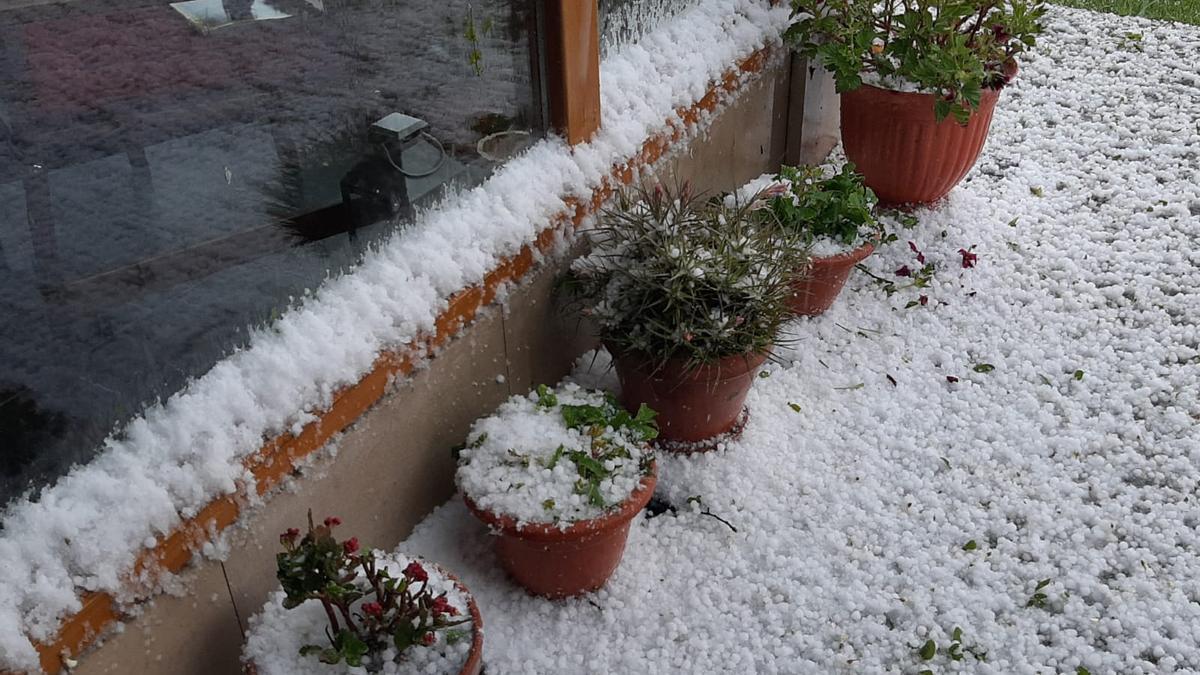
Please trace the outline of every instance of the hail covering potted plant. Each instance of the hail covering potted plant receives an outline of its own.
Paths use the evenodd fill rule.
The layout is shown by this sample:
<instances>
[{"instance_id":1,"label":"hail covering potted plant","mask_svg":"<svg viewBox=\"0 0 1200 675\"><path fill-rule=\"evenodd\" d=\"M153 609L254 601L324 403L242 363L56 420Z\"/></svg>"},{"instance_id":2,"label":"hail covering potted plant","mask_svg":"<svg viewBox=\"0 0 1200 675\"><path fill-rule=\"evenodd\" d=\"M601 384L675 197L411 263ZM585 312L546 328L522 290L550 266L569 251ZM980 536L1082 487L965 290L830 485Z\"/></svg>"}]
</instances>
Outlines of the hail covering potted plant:
<instances>
[{"instance_id":1,"label":"hail covering potted plant","mask_svg":"<svg viewBox=\"0 0 1200 675\"><path fill-rule=\"evenodd\" d=\"M657 434L653 411L643 406L633 415L624 410L611 395L566 384L554 390L542 385L529 395L512 397L491 416L477 420L459 457L457 482L469 509L497 535L496 550L500 562L513 579L534 594L552 598L569 597L596 590L609 579L622 558L631 521L649 501L656 483L656 467L649 443Z\"/></svg>"},{"instance_id":2,"label":"hail covering potted plant","mask_svg":"<svg viewBox=\"0 0 1200 675\"><path fill-rule=\"evenodd\" d=\"M884 204L891 205L932 203L945 196L971 170L984 146L999 93L1017 74L1017 57L1034 44L1045 9L1042 0L791 0L795 19L786 36L800 54L821 64L832 73L841 101L842 138L845 152Z\"/></svg>"},{"instance_id":3,"label":"hail covering potted plant","mask_svg":"<svg viewBox=\"0 0 1200 675\"><path fill-rule=\"evenodd\" d=\"M331 675L369 673L404 675L411 673L477 675L481 672L483 631L480 613L469 591L451 574L437 565L401 554L362 550L356 537L338 541L331 532L341 521L332 516L315 526L310 511L306 534L294 527L279 535L284 550L277 554L277 575L282 588L271 594L260 613L251 618L244 655L248 671L260 675Z\"/></svg>"},{"instance_id":4,"label":"hail covering potted plant","mask_svg":"<svg viewBox=\"0 0 1200 675\"><path fill-rule=\"evenodd\" d=\"M761 193L761 208L769 212L771 222L800 234L809 245L810 260L795 278L790 304L796 314L808 316L819 315L828 309L840 293L854 267L872 254L882 232L873 212L877 199L871 189L866 187L852 164L846 164L839 172L828 175L819 167L782 167Z\"/></svg>"},{"instance_id":5,"label":"hail covering potted plant","mask_svg":"<svg viewBox=\"0 0 1200 675\"><path fill-rule=\"evenodd\" d=\"M686 184L677 190L659 185L622 193L589 233L593 250L573 263L569 285L584 303L583 313L595 319L601 338L612 355L621 386L620 400L630 412L645 404L658 412L659 446L669 451L690 452L714 449L723 436L738 433L745 420L743 404L752 382L790 315L791 278L807 256L800 234L767 223L754 210L758 197L728 199L692 195Z\"/></svg>"}]
</instances>

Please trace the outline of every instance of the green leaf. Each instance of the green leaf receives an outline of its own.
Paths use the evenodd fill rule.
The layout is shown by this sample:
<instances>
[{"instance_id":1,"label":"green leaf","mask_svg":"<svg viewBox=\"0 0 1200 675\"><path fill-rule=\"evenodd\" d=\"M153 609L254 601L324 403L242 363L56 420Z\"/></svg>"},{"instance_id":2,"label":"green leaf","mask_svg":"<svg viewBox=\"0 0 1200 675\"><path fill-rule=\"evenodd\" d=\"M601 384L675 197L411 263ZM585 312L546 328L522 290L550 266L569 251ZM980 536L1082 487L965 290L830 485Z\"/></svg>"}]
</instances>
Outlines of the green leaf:
<instances>
[{"instance_id":1,"label":"green leaf","mask_svg":"<svg viewBox=\"0 0 1200 675\"><path fill-rule=\"evenodd\" d=\"M1073 376L1076 381L1081 381L1084 377L1084 370L1076 370Z\"/></svg>"},{"instance_id":2,"label":"green leaf","mask_svg":"<svg viewBox=\"0 0 1200 675\"><path fill-rule=\"evenodd\" d=\"M769 371L764 370L759 372L758 377L761 378L768 378L771 376L770 375Z\"/></svg>"},{"instance_id":3,"label":"green leaf","mask_svg":"<svg viewBox=\"0 0 1200 675\"><path fill-rule=\"evenodd\" d=\"M961 642L963 633L961 627L955 627L952 633L952 640L956 642Z\"/></svg>"},{"instance_id":4,"label":"green leaf","mask_svg":"<svg viewBox=\"0 0 1200 675\"><path fill-rule=\"evenodd\" d=\"M607 426L608 420L608 414L604 408L592 405L561 405L562 417L569 428L580 429L585 426L592 426L596 425Z\"/></svg>"},{"instance_id":5,"label":"green leaf","mask_svg":"<svg viewBox=\"0 0 1200 675\"><path fill-rule=\"evenodd\" d=\"M980 364L976 364L973 368L974 371L978 373L986 373L994 371L994 366L985 362Z\"/></svg>"},{"instance_id":6,"label":"green leaf","mask_svg":"<svg viewBox=\"0 0 1200 675\"><path fill-rule=\"evenodd\" d=\"M1031 194L1040 198L1044 196L1044 192L1043 188L1036 186L1030 188Z\"/></svg>"},{"instance_id":7,"label":"green leaf","mask_svg":"<svg viewBox=\"0 0 1200 675\"><path fill-rule=\"evenodd\" d=\"M976 550L978 546L976 541L972 539L967 542L967 543L963 545L962 549L965 551L972 551Z\"/></svg>"},{"instance_id":8,"label":"green leaf","mask_svg":"<svg viewBox=\"0 0 1200 675\"><path fill-rule=\"evenodd\" d=\"M537 406L543 408L552 408L558 405L558 400L556 395L546 384L539 384L536 389L538 396Z\"/></svg>"},{"instance_id":9,"label":"green leaf","mask_svg":"<svg viewBox=\"0 0 1200 675\"><path fill-rule=\"evenodd\" d=\"M1076 670L1076 675L1091 675L1089 670L1082 666L1078 666Z\"/></svg>"},{"instance_id":10,"label":"green leaf","mask_svg":"<svg viewBox=\"0 0 1200 675\"><path fill-rule=\"evenodd\" d=\"M798 413L801 412L801 406L795 403L789 401L788 405L793 411Z\"/></svg>"},{"instance_id":11,"label":"green leaf","mask_svg":"<svg viewBox=\"0 0 1200 675\"><path fill-rule=\"evenodd\" d=\"M542 505L545 510L552 510L556 507L556 503L554 499L547 499L543 501Z\"/></svg>"},{"instance_id":12,"label":"green leaf","mask_svg":"<svg viewBox=\"0 0 1200 675\"><path fill-rule=\"evenodd\" d=\"M1008 226L1010 227L1014 227L1018 224L1019 218L1020 217L1014 217L1008 222Z\"/></svg>"},{"instance_id":13,"label":"green leaf","mask_svg":"<svg viewBox=\"0 0 1200 675\"><path fill-rule=\"evenodd\" d=\"M918 652L919 655L922 659L927 661L933 659L937 651L936 643L931 639L925 642L921 647Z\"/></svg>"}]
</instances>

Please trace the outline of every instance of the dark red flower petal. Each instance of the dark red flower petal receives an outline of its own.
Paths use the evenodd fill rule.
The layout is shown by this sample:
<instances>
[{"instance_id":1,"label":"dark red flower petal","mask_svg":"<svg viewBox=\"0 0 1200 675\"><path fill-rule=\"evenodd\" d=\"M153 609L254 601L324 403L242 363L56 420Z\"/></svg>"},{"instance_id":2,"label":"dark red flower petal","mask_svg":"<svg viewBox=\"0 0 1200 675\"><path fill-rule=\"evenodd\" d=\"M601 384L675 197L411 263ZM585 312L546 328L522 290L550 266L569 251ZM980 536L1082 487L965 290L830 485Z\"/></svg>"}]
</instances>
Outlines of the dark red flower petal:
<instances>
[{"instance_id":1,"label":"dark red flower petal","mask_svg":"<svg viewBox=\"0 0 1200 675\"><path fill-rule=\"evenodd\" d=\"M403 570L403 575L407 578L413 581L424 582L428 580L428 575L425 569L418 562L414 561L409 563L407 567Z\"/></svg>"},{"instance_id":2,"label":"dark red flower petal","mask_svg":"<svg viewBox=\"0 0 1200 675\"><path fill-rule=\"evenodd\" d=\"M910 268L906 265L899 267L895 272L895 276L906 277L911 277L911 272Z\"/></svg>"}]
</instances>

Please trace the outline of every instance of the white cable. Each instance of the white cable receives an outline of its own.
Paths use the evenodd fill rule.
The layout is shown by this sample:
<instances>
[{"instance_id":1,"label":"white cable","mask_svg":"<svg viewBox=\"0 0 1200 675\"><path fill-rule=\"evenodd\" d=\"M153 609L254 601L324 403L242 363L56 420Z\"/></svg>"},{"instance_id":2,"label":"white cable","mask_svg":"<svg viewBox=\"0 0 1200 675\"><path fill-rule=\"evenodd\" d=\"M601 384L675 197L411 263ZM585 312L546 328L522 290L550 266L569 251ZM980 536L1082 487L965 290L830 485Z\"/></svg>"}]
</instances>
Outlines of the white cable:
<instances>
[{"instance_id":1,"label":"white cable","mask_svg":"<svg viewBox=\"0 0 1200 675\"><path fill-rule=\"evenodd\" d=\"M439 158L432 168L424 172L411 172L404 169L397 165L391 156L386 143L380 144L383 149L388 162L399 172L407 177L414 178L420 178L429 176L440 170L444 164L446 159L446 154L443 145L438 139L427 132L423 131L419 133L434 145L437 149L439 153Z\"/></svg>"}]
</instances>

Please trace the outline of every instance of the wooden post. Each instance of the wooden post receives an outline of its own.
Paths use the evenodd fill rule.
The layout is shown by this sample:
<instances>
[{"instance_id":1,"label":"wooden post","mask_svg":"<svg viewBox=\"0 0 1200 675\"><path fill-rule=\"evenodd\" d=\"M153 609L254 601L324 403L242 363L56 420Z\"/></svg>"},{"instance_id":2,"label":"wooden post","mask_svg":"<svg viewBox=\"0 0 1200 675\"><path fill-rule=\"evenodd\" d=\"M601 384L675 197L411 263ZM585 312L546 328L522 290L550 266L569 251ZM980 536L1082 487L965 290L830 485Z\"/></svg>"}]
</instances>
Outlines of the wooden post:
<instances>
[{"instance_id":1,"label":"wooden post","mask_svg":"<svg viewBox=\"0 0 1200 675\"><path fill-rule=\"evenodd\" d=\"M545 0L545 22L546 76L551 126L572 144L584 142L590 139L600 126L599 55L599 23L598 0Z\"/></svg>"}]
</instances>

